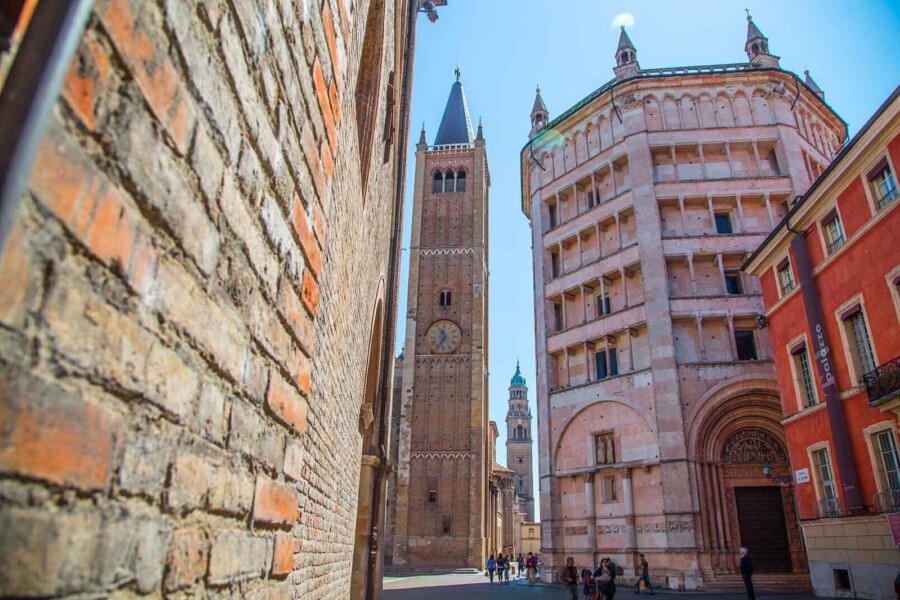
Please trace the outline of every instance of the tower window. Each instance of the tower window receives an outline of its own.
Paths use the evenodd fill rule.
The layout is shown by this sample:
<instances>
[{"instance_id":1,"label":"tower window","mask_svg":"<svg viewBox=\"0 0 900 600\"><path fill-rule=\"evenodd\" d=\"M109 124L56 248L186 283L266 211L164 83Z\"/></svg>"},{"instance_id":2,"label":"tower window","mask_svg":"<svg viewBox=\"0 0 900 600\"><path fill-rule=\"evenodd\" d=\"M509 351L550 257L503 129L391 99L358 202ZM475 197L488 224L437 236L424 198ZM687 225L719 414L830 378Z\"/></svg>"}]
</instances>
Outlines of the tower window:
<instances>
[{"instance_id":1,"label":"tower window","mask_svg":"<svg viewBox=\"0 0 900 600\"><path fill-rule=\"evenodd\" d=\"M444 191L450 193L455 192L455 177L453 171L447 171L445 178L445 182Z\"/></svg>"},{"instance_id":2,"label":"tower window","mask_svg":"<svg viewBox=\"0 0 900 600\"><path fill-rule=\"evenodd\" d=\"M737 350L737 360L758 360L754 336L754 332L749 330L737 330L734 334Z\"/></svg>"},{"instance_id":3,"label":"tower window","mask_svg":"<svg viewBox=\"0 0 900 600\"><path fill-rule=\"evenodd\" d=\"M428 502L429 504L433 504L437 502L437 491L435 490L429 490L428 493Z\"/></svg>"},{"instance_id":4,"label":"tower window","mask_svg":"<svg viewBox=\"0 0 900 600\"><path fill-rule=\"evenodd\" d=\"M460 170L457 174L456 179L456 192L464 192L466 189L466 175L465 171Z\"/></svg>"},{"instance_id":5,"label":"tower window","mask_svg":"<svg viewBox=\"0 0 900 600\"><path fill-rule=\"evenodd\" d=\"M434 174L433 182L433 186L432 193L439 193L443 192L444 182L443 175L440 171Z\"/></svg>"},{"instance_id":6,"label":"tower window","mask_svg":"<svg viewBox=\"0 0 900 600\"><path fill-rule=\"evenodd\" d=\"M719 234L729 234L733 233L731 218L729 213L715 213L715 222L716 232Z\"/></svg>"},{"instance_id":7,"label":"tower window","mask_svg":"<svg viewBox=\"0 0 900 600\"><path fill-rule=\"evenodd\" d=\"M726 290L728 295L738 295L743 294L741 282L741 277L739 272L730 272L725 274Z\"/></svg>"},{"instance_id":8,"label":"tower window","mask_svg":"<svg viewBox=\"0 0 900 600\"><path fill-rule=\"evenodd\" d=\"M626 51L622 53L622 61L623 63L627 63L629 60L629 53Z\"/></svg>"},{"instance_id":9,"label":"tower window","mask_svg":"<svg viewBox=\"0 0 900 600\"><path fill-rule=\"evenodd\" d=\"M439 304L443 307L447 307L451 306L452 302L452 295L451 291L447 290L441 290L439 297Z\"/></svg>"}]
</instances>

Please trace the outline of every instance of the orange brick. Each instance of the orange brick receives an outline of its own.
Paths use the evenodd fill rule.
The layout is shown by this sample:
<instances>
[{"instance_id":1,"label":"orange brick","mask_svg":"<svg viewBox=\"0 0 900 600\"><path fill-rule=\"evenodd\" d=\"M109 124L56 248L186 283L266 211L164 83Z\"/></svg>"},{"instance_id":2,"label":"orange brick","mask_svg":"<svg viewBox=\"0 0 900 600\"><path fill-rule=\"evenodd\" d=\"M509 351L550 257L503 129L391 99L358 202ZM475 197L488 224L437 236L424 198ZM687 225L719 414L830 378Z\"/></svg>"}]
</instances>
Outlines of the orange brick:
<instances>
[{"instance_id":1,"label":"orange brick","mask_svg":"<svg viewBox=\"0 0 900 600\"><path fill-rule=\"evenodd\" d=\"M341 118L340 101L337 87L335 84L336 79L333 79L329 86L329 94L330 102L334 115L335 122L339 125Z\"/></svg>"},{"instance_id":2,"label":"orange brick","mask_svg":"<svg viewBox=\"0 0 900 600\"><path fill-rule=\"evenodd\" d=\"M101 44L92 38L86 38L80 48L78 55L73 59L62 87L62 95L75 113L88 129L94 130L96 125L96 116L95 111L98 99L104 96L108 89L108 84L110 69L110 60L108 54Z\"/></svg>"},{"instance_id":3,"label":"orange brick","mask_svg":"<svg viewBox=\"0 0 900 600\"><path fill-rule=\"evenodd\" d=\"M111 460L117 454L119 419L112 412L69 391L24 375L13 377L3 372L0 376L0 423L4 424L0 432L0 472L11 473L60 485L87 491L108 489L113 470Z\"/></svg>"},{"instance_id":4,"label":"orange brick","mask_svg":"<svg viewBox=\"0 0 900 600\"><path fill-rule=\"evenodd\" d=\"M309 270L304 270L303 275L303 279L301 291L301 299L313 318L315 318L317 314L319 295L318 285L312 276L310 275Z\"/></svg>"},{"instance_id":5,"label":"orange brick","mask_svg":"<svg viewBox=\"0 0 900 600\"><path fill-rule=\"evenodd\" d=\"M327 232L327 222L324 214L319 204L314 202L312 212L314 231L320 243L323 247L326 242Z\"/></svg>"},{"instance_id":6,"label":"orange brick","mask_svg":"<svg viewBox=\"0 0 900 600\"><path fill-rule=\"evenodd\" d=\"M323 142L321 146L320 155L322 162L325 176L328 181L332 180L334 169L334 164L329 147Z\"/></svg>"},{"instance_id":7,"label":"orange brick","mask_svg":"<svg viewBox=\"0 0 900 600\"><path fill-rule=\"evenodd\" d=\"M79 203L88 184L88 172L86 167L75 163L65 156L52 137L50 134L44 137L38 151L30 177L29 186L40 202L53 212L63 223L78 236L83 235L88 220L80 222L77 218L79 211Z\"/></svg>"},{"instance_id":8,"label":"orange brick","mask_svg":"<svg viewBox=\"0 0 900 600\"><path fill-rule=\"evenodd\" d=\"M27 309L26 303L34 280L34 275L24 251L25 241L21 224L17 220L10 231L5 247L0 255L0 312L0 322L13 326L21 326L24 322Z\"/></svg>"},{"instance_id":9,"label":"orange brick","mask_svg":"<svg viewBox=\"0 0 900 600\"><path fill-rule=\"evenodd\" d=\"M318 103L322 114L325 125L329 143L334 153L337 149L337 143L336 130L333 112L330 105L328 89L319 58L317 57L313 66L313 80Z\"/></svg>"},{"instance_id":10,"label":"orange brick","mask_svg":"<svg viewBox=\"0 0 900 600\"><path fill-rule=\"evenodd\" d=\"M300 517L299 503L301 495L290 485L274 481L264 477L257 477L253 508L253 518L254 522L267 524L292 526Z\"/></svg>"},{"instance_id":11,"label":"orange brick","mask_svg":"<svg viewBox=\"0 0 900 600\"><path fill-rule=\"evenodd\" d=\"M133 6L141 7L142 3L132 0L111 0L99 16L117 49L133 72L134 78L158 119L172 138L181 155L187 150L196 116L185 88L167 54L167 49L159 45L165 37L147 29L145 24L153 21L147 14L140 18L134 14Z\"/></svg>"},{"instance_id":12,"label":"orange brick","mask_svg":"<svg viewBox=\"0 0 900 600\"><path fill-rule=\"evenodd\" d=\"M275 577L282 577L291 573L293 566L293 553L294 547L293 536L289 534L277 534L275 538L272 564L271 575Z\"/></svg>"},{"instance_id":13,"label":"orange brick","mask_svg":"<svg viewBox=\"0 0 900 600\"><path fill-rule=\"evenodd\" d=\"M279 309L289 325L294 336L298 341L301 348L308 353L312 355L314 339L313 321L303 306L302 302L297 295L288 279L282 277L279 292Z\"/></svg>"},{"instance_id":14,"label":"orange brick","mask_svg":"<svg viewBox=\"0 0 900 600\"><path fill-rule=\"evenodd\" d=\"M124 198L113 188L97 200L94 217L87 237L89 246L96 255L107 264L117 261L121 267L122 272L126 273L130 269L132 248L134 244L135 233L133 221L124 205Z\"/></svg>"},{"instance_id":15,"label":"orange brick","mask_svg":"<svg viewBox=\"0 0 900 600\"><path fill-rule=\"evenodd\" d=\"M349 20L346 13L346 8L342 2L338 2L338 11L340 19L340 26L342 33L343 39L346 41L350 40L350 31Z\"/></svg>"},{"instance_id":16,"label":"orange brick","mask_svg":"<svg viewBox=\"0 0 900 600\"><path fill-rule=\"evenodd\" d=\"M268 392L266 398L267 405L273 414L283 423L300 433L305 433L308 428L308 406L306 401L278 372L273 370L270 379Z\"/></svg>"},{"instance_id":17,"label":"orange brick","mask_svg":"<svg viewBox=\"0 0 900 600\"><path fill-rule=\"evenodd\" d=\"M325 2L322 14L322 19L325 37L333 69L333 79L340 80L342 77L342 68L337 48L337 44L334 26L334 16L327 1ZM336 117L336 121L339 122L339 117Z\"/></svg>"},{"instance_id":18,"label":"orange brick","mask_svg":"<svg viewBox=\"0 0 900 600\"><path fill-rule=\"evenodd\" d=\"M305 208L299 197L295 196L292 214L292 224L298 240L308 261L309 265L318 280L322 269L322 255L311 226L307 217Z\"/></svg>"},{"instance_id":19,"label":"orange brick","mask_svg":"<svg viewBox=\"0 0 900 600\"><path fill-rule=\"evenodd\" d=\"M305 355L298 351L297 355L296 382L301 392L308 396L311 388L311 377L312 375L310 362Z\"/></svg>"}]
</instances>

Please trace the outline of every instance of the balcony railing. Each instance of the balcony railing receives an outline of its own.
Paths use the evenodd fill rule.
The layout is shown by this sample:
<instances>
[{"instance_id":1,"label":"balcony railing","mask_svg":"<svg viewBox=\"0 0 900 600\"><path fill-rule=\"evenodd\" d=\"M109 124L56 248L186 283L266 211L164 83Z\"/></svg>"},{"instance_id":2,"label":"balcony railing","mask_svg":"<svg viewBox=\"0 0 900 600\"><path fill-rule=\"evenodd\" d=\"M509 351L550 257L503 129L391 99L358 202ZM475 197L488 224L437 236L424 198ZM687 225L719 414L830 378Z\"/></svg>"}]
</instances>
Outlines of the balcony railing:
<instances>
[{"instance_id":1,"label":"balcony railing","mask_svg":"<svg viewBox=\"0 0 900 600\"><path fill-rule=\"evenodd\" d=\"M900 394L900 355L890 361L863 375L863 380L869 399L870 406L875 406L884 402Z\"/></svg>"},{"instance_id":2,"label":"balcony railing","mask_svg":"<svg viewBox=\"0 0 900 600\"><path fill-rule=\"evenodd\" d=\"M816 502L815 507L817 516L820 518L832 518L841 516L841 510L839 500L836 498L822 498Z\"/></svg>"},{"instance_id":3,"label":"balcony railing","mask_svg":"<svg viewBox=\"0 0 900 600\"><path fill-rule=\"evenodd\" d=\"M897 512L900 508L900 489L888 489L874 495L874 503L879 513L884 513Z\"/></svg>"}]
</instances>

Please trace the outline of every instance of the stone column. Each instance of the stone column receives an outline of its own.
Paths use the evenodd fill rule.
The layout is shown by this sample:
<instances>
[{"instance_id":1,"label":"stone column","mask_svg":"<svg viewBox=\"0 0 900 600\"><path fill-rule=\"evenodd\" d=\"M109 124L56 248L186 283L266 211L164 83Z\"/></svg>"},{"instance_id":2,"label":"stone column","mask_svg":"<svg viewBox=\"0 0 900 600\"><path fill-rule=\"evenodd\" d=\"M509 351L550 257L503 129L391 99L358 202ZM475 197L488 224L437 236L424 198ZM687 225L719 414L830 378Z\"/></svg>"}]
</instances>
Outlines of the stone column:
<instances>
[{"instance_id":1,"label":"stone column","mask_svg":"<svg viewBox=\"0 0 900 600\"><path fill-rule=\"evenodd\" d=\"M596 241L597 239L598 260L603 258L602 245L602 230L598 221L595 225Z\"/></svg>"},{"instance_id":2,"label":"stone column","mask_svg":"<svg viewBox=\"0 0 900 600\"><path fill-rule=\"evenodd\" d=\"M586 304L586 300L585 287L584 285L579 286L582 304L583 316L582 323L587 323L588 319Z\"/></svg>"},{"instance_id":3,"label":"stone column","mask_svg":"<svg viewBox=\"0 0 900 600\"><path fill-rule=\"evenodd\" d=\"M607 315L606 306L606 297L605 276L601 275L600 280L600 315Z\"/></svg>"},{"instance_id":4,"label":"stone column","mask_svg":"<svg viewBox=\"0 0 900 600\"><path fill-rule=\"evenodd\" d=\"M775 221L770 199L769 193L765 193L764 196L765 204L770 224L770 228L774 228L775 224Z\"/></svg>"},{"instance_id":5,"label":"stone column","mask_svg":"<svg viewBox=\"0 0 900 600\"><path fill-rule=\"evenodd\" d=\"M701 361L705 361L707 357L706 356L705 346L703 336L703 330L702 323L703 319L702 315L699 310L695 318L697 328L699 344L700 354Z\"/></svg>"},{"instance_id":6,"label":"stone column","mask_svg":"<svg viewBox=\"0 0 900 600\"><path fill-rule=\"evenodd\" d=\"M587 545L591 556L592 564L597 552L597 528L596 515L595 492L595 486L594 482L595 474L594 472L583 474L584 480L585 504L586 515L588 523L587 530ZM593 439L590 448L591 454L594 454Z\"/></svg>"},{"instance_id":7,"label":"stone column","mask_svg":"<svg viewBox=\"0 0 900 600\"><path fill-rule=\"evenodd\" d=\"M588 383L592 382L591 381L590 355L588 349L588 343L586 340L583 344L583 348L585 356L586 381Z\"/></svg>"},{"instance_id":8,"label":"stone column","mask_svg":"<svg viewBox=\"0 0 900 600\"><path fill-rule=\"evenodd\" d=\"M677 161L676 154L674 146L669 146L670 150L670 154L672 161L674 177L676 182L680 181L680 176Z\"/></svg>"},{"instance_id":9,"label":"stone column","mask_svg":"<svg viewBox=\"0 0 900 600\"><path fill-rule=\"evenodd\" d=\"M745 232L743 208L741 196L742 195L738 194L736 196L736 203L738 215L738 229L737 233L743 233Z\"/></svg>"},{"instance_id":10,"label":"stone column","mask_svg":"<svg viewBox=\"0 0 900 600\"><path fill-rule=\"evenodd\" d=\"M608 162L609 170L614 193L613 195L614 197L618 195L618 191L616 179L615 174L615 169L614 165L612 161Z\"/></svg>"},{"instance_id":11,"label":"stone column","mask_svg":"<svg viewBox=\"0 0 900 600\"><path fill-rule=\"evenodd\" d=\"M733 322L733 315L730 310L727 315L727 320L729 332L730 340L730 344L732 352L732 360L738 360L738 355L735 337L735 332Z\"/></svg>"},{"instance_id":12,"label":"stone column","mask_svg":"<svg viewBox=\"0 0 900 600\"><path fill-rule=\"evenodd\" d=\"M629 358L629 371L634 371L633 341L633 331L631 327L627 327L626 330L628 340Z\"/></svg>"},{"instance_id":13,"label":"stone column","mask_svg":"<svg viewBox=\"0 0 900 600\"><path fill-rule=\"evenodd\" d=\"M687 230L686 225L684 203L684 195L681 193L678 197L679 208L682 225L682 229L683 235L687 235Z\"/></svg>"},{"instance_id":14,"label":"stone column","mask_svg":"<svg viewBox=\"0 0 900 600\"><path fill-rule=\"evenodd\" d=\"M622 289L623 295L625 308L629 308L629 304L627 290L626 275L624 265L618 269L619 271L622 285Z\"/></svg>"},{"instance_id":15,"label":"stone column","mask_svg":"<svg viewBox=\"0 0 900 600\"><path fill-rule=\"evenodd\" d=\"M569 387L571 386L570 372L569 355L569 351L568 347L564 347L565 364L566 386Z\"/></svg>"},{"instance_id":16,"label":"stone column","mask_svg":"<svg viewBox=\"0 0 900 600\"><path fill-rule=\"evenodd\" d=\"M757 167L757 176L760 177L762 176L761 161L759 154L758 145L757 141L755 139L751 144L755 158Z\"/></svg>"},{"instance_id":17,"label":"stone column","mask_svg":"<svg viewBox=\"0 0 900 600\"><path fill-rule=\"evenodd\" d=\"M721 283L723 287L723 293L727 293L727 285L725 277L725 272L724 268L723 257L721 253L717 253L716 258L718 269L719 270Z\"/></svg>"},{"instance_id":18,"label":"stone column","mask_svg":"<svg viewBox=\"0 0 900 600\"><path fill-rule=\"evenodd\" d=\"M577 249L579 260L579 267L583 266L584 262L583 260L581 240L581 235L579 231L576 234L577 245Z\"/></svg>"},{"instance_id":19,"label":"stone column","mask_svg":"<svg viewBox=\"0 0 900 600\"><path fill-rule=\"evenodd\" d=\"M573 194L573 200L575 211L576 216L582 213L579 209L578 192L577 183L573 182L572 186ZM576 164L577 162L577 151L576 153Z\"/></svg>"},{"instance_id":20,"label":"stone column","mask_svg":"<svg viewBox=\"0 0 900 600\"><path fill-rule=\"evenodd\" d=\"M623 247L619 212L618 211L614 214L618 243L618 250L621 250Z\"/></svg>"},{"instance_id":21,"label":"stone column","mask_svg":"<svg viewBox=\"0 0 900 600\"><path fill-rule=\"evenodd\" d=\"M590 176L591 180L591 190L593 198L593 204L595 205L599 204L599 200L596 189L595 180L595 173L592 169Z\"/></svg>"},{"instance_id":22,"label":"stone column","mask_svg":"<svg viewBox=\"0 0 900 600\"><path fill-rule=\"evenodd\" d=\"M729 177L732 178L734 177L734 171L730 149L730 143L726 141L725 144L726 155L729 167Z\"/></svg>"},{"instance_id":23,"label":"stone column","mask_svg":"<svg viewBox=\"0 0 900 600\"><path fill-rule=\"evenodd\" d=\"M561 241L557 244L559 256L559 269L558 276L562 276L566 273L565 262L564 249L563 242Z\"/></svg>"},{"instance_id":24,"label":"stone column","mask_svg":"<svg viewBox=\"0 0 900 600\"><path fill-rule=\"evenodd\" d=\"M707 174L707 170L703 151L703 147L702 143L698 145L698 150L701 166L702 177L704 180L708 178ZM699 112L698 115L699 117Z\"/></svg>"},{"instance_id":25,"label":"stone column","mask_svg":"<svg viewBox=\"0 0 900 600\"><path fill-rule=\"evenodd\" d=\"M716 235L717 231L715 221L715 216L712 198L712 194L710 192L707 196L707 201L708 211L711 222L711 233Z\"/></svg>"},{"instance_id":26,"label":"stone column","mask_svg":"<svg viewBox=\"0 0 900 600\"><path fill-rule=\"evenodd\" d=\"M688 252L686 256L687 261L688 265L691 282L692 295L696 296L698 291L694 268L693 255L691 252Z\"/></svg>"},{"instance_id":27,"label":"stone column","mask_svg":"<svg viewBox=\"0 0 900 600\"><path fill-rule=\"evenodd\" d=\"M637 546L635 526L635 516L633 490L630 468L623 468L619 470L622 479L623 489L624 516L626 528L626 555L632 567L637 566Z\"/></svg>"}]
</instances>

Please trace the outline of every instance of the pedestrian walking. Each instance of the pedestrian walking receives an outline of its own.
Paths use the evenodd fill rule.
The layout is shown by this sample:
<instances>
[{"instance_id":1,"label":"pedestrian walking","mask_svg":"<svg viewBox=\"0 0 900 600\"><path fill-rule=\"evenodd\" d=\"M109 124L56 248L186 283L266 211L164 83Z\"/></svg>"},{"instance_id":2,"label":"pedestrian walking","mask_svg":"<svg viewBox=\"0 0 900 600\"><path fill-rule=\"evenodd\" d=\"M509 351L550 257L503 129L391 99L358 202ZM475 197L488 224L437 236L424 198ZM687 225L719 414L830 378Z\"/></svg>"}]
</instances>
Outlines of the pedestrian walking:
<instances>
[{"instance_id":1,"label":"pedestrian walking","mask_svg":"<svg viewBox=\"0 0 900 600\"><path fill-rule=\"evenodd\" d=\"M639 594L643 584L652 596L654 592L649 574L649 566L644 554L642 552L639 556L639 566L640 572L638 582L637 581L638 586L635 592Z\"/></svg>"},{"instance_id":2,"label":"pedestrian walking","mask_svg":"<svg viewBox=\"0 0 900 600\"><path fill-rule=\"evenodd\" d=\"M581 570L581 578L583 585L583 597L587 600L594 600L597 590L597 585L593 578L592 571L586 568Z\"/></svg>"},{"instance_id":3,"label":"pedestrian walking","mask_svg":"<svg viewBox=\"0 0 900 600\"><path fill-rule=\"evenodd\" d=\"M512 567L512 558L511 554L506 554L504 560L504 569L503 574L505 583L509 583L510 571Z\"/></svg>"},{"instance_id":4,"label":"pedestrian walking","mask_svg":"<svg viewBox=\"0 0 900 600\"><path fill-rule=\"evenodd\" d=\"M493 554L491 554L487 562L487 570L489 574L491 584L493 583L494 577L495 572L497 563Z\"/></svg>"},{"instance_id":5,"label":"pedestrian walking","mask_svg":"<svg viewBox=\"0 0 900 600\"><path fill-rule=\"evenodd\" d=\"M752 582L753 566L747 547L740 547L740 570L747 592L748 600L755 600L755 593Z\"/></svg>"},{"instance_id":6,"label":"pedestrian walking","mask_svg":"<svg viewBox=\"0 0 900 600\"><path fill-rule=\"evenodd\" d=\"M566 561L566 565L563 569L560 575L560 579L566 591L568 600L578 600L578 572L574 565L574 557L567 557Z\"/></svg>"},{"instance_id":7,"label":"pedestrian walking","mask_svg":"<svg viewBox=\"0 0 900 600\"><path fill-rule=\"evenodd\" d=\"M521 551L518 555L517 560L518 571L517 572L517 579L524 575L525 571L525 559Z\"/></svg>"},{"instance_id":8,"label":"pedestrian walking","mask_svg":"<svg viewBox=\"0 0 900 600\"><path fill-rule=\"evenodd\" d=\"M617 588L615 581L617 574L617 568L610 558L607 557L602 559L600 565L594 573L594 576L597 581L598 592L597 597L603 600L613 600Z\"/></svg>"},{"instance_id":9,"label":"pedestrian walking","mask_svg":"<svg viewBox=\"0 0 900 600\"><path fill-rule=\"evenodd\" d=\"M527 572L527 576L529 583L535 583L536 579L536 558L532 552L529 552L525 561Z\"/></svg>"}]
</instances>

